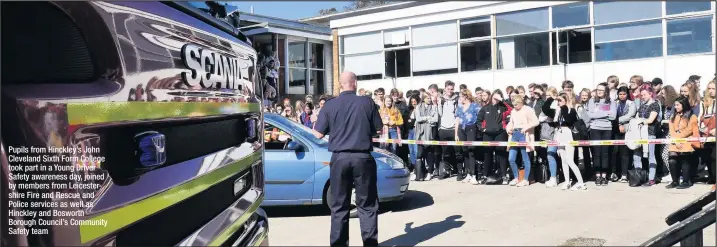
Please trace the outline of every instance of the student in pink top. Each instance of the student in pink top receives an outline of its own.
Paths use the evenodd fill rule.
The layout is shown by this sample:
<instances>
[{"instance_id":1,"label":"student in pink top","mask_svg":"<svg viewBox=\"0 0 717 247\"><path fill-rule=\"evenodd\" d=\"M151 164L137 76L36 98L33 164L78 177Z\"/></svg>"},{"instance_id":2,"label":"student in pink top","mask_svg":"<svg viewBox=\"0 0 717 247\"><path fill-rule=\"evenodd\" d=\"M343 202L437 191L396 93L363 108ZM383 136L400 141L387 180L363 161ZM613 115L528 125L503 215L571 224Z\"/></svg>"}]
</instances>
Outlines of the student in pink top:
<instances>
[{"instance_id":1,"label":"student in pink top","mask_svg":"<svg viewBox=\"0 0 717 247\"><path fill-rule=\"evenodd\" d=\"M531 107L525 106L523 97L517 96L512 99L512 102L514 107L510 117L510 122L507 124L506 129L509 134L509 140L519 142L534 140L533 134L533 130L539 123L534 111ZM509 162L514 178L509 184L512 186L524 187L529 185L528 177L529 178L531 164L527 151L527 147L509 147ZM525 171L523 180L518 182L519 174L516 161L518 152L521 153Z\"/></svg>"}]
</instances>

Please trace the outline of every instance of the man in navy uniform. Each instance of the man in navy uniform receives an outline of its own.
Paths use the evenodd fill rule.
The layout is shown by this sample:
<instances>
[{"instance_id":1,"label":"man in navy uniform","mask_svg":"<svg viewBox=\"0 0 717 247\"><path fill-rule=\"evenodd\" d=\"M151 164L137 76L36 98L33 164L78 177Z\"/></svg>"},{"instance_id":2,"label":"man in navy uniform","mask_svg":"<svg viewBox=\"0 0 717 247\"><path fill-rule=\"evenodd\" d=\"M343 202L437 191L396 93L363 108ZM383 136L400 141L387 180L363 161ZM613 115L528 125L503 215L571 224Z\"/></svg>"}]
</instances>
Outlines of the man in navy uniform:
<instances>
[{"instance_id":1,"label":"man in navy uniform","mask_svg":"<svg viewBox=\"0 0 717 247\"><path fill-rule=\"evenodd\" d=\"M331 199L328 203L331 210L330 246L348 246L349 241L349 216L352 187L356 189L356 205L358 209L361 230L364 246L378 246L377 238L378 230L377 226L378 204L377 181L377 170L376 163L371 154L373 147L371 138L381 131L383 124L377 107L371 98L356 95L357 78L353 72L343 72L339 78L342 91L339 96L326 102L319 115L314 127L314 135L318 138L322 138L326 135L330 135L328 151L333 152L330 163L330 170Z\"/></svg>"}]
</instances>

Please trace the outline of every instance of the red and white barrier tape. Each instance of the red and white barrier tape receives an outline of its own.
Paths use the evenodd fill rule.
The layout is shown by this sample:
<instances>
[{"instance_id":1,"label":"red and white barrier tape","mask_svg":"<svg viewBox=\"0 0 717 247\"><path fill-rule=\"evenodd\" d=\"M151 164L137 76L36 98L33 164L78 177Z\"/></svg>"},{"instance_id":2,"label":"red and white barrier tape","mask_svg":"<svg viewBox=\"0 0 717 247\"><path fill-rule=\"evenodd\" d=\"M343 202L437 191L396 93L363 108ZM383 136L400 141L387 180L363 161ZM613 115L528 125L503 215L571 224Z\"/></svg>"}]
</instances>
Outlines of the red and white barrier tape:
<instances>
[{"instance_id":1,"label":"red and white barrier tape","mask_svg":"<svg viewBox=\"0 0 717 247\"><path fill-rule=\"evenodd\" d=\"M424 145L453 146L540 146L544 147L551 146L604 146L625 145L629 143L634 143L639 145L648 144L699 143L715 142L715 137L701 137L697 138L684 138L662 139L619 140L592 140L563 142L553 141L523 142L495 141L424 141L412 140L386 139L374 138L372 142L385 143L415 144Z\"/></svg>"}]
</instances>

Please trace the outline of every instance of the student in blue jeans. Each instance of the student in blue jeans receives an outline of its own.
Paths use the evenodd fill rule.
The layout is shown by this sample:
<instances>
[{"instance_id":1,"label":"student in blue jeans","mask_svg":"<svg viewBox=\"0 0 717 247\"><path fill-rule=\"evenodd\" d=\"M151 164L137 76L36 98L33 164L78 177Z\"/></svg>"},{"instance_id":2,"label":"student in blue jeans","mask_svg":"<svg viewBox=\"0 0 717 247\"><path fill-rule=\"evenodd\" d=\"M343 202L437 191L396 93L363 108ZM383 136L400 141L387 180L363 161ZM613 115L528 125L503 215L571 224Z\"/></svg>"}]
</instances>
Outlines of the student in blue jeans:
<instances>
[{"instance_id":1,"label":"student in blue jeans","mask_svg":"<svg viewBox=\"0 0 717 247\"><path fill-rule=\"evenodd\" d=\"M409 160L412 167L416 165L416 157L418 146L417 144L408 144L409 154ZM414 131L415 124L415 120L408 118L406 128L408 131L408 140L415 140L415 129ZM412 115L414 110L420 101L420 98L416 95L412 95L409 99L409 111Z\"/></svg>"},{"instance_id":2,"label":"student in blue jeans","mask_svg":"<svg viewBox=\"0 0 717 247\"><path fill-rule=\"evenodd\" d=\"M537 126L539 122L535 114L533 109L524 105L523 97L514 97L512 100L514 107L510 115L510 121L507 125L506 128L511 137L510 141L520 142L533 141L533 128ZM517 147L509 147L509 162L514 178L509 184L512 186L524 187L530 185L528 180L530 173L530 169L531 165L527 150L528 147L522 146ZM521 158L523 162L525 171L524 177L523 181L519 181L519 173L516 161L518 153L519 151L521 154Z\"/></svg>"}]
</instances>

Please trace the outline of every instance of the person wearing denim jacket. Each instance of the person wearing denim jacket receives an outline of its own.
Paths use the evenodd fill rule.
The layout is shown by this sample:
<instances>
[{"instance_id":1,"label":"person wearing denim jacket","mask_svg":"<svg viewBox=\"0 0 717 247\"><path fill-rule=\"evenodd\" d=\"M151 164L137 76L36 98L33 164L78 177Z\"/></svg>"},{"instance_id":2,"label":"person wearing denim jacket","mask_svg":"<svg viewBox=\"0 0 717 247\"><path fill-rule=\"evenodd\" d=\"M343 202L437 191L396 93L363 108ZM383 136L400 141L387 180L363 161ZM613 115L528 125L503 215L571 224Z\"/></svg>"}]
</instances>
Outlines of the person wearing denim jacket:
<instances>
[{"instance_id":1,"label":"person wearing denim jacket","mask_svg":"<svg viewBox=\"0 0 717 247\"><path fill-rule=\"evenodd\" d=\"M613 126L612 122L616 117L616 106L615 102L609 98L609 89L606 83L600 83L596 88L596 97L590 99L587 105L586 114L586 123L589 130L589 139L594 141L599 140L610 140L612 137L612 130ZM596 175L595 184L598 186L607 185L607 174L609 171L609 146L593 146L593 163Z\"/></svg>"},{"instance_id":2,"label":"person wearing denim jacket","mask_svg":"<svg viewBox=\"0 0 717 247\"><path fill-rule=\"evenodd\" d=\"M619 87L617 91L615 102L617 107L616 110L616 115L617 119L613 122L613 140L624 140L625 136L630 120L635 117L637 110L634 102L629 99L629 87ZM619 182L627 183L627 172L631 161L630 157L632 156L631 151L626 145L621 145L619 146L614 146L611 155L611 166L612 168L610 178L611 182ZM618 169L618 164L620 164L621 169Z\"/></svg>"}]
</instances>

